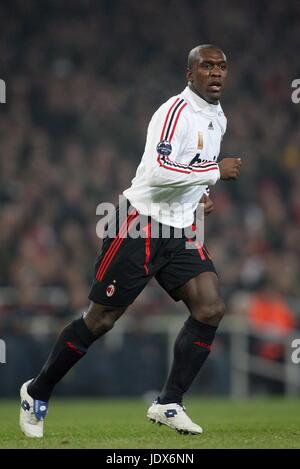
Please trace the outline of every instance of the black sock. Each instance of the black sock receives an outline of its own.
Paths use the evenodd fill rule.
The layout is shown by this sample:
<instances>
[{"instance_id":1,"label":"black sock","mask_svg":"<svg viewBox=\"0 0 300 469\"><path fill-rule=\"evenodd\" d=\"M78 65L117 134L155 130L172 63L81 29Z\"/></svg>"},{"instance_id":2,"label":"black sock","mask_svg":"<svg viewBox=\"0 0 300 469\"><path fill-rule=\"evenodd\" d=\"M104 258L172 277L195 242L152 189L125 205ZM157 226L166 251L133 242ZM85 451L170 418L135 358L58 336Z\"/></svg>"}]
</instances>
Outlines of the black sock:
<instances>
[{"instance_id":1,"label":"black sock","mask_svg":"<svg viewBox=\"0 0 300 469\"><path fill-rule=\"evenodd\" d=\"M210 347L214 339L217 328L198 321L191 317L189 317L180 332L175 342L174 349L174 357L172 367L169 376L159 397L160 404L175 403L181 403L183 395L189 388L204 363L210 352Z\"/></svg>"},{"instance_id":2,"label":"black sock","mask_svg":"<svg viewBox=\"0 0 300 469\"><path fill-rule=\"evenodd\" d=\"M28 392L32 398L44 401L48 401L55 386L65 375L86 353L89 347L96 339L92 334L84 322L83 317L69 324L60 334L45 364L39 374L28 386Z\"/></svg>"}]
</instances>

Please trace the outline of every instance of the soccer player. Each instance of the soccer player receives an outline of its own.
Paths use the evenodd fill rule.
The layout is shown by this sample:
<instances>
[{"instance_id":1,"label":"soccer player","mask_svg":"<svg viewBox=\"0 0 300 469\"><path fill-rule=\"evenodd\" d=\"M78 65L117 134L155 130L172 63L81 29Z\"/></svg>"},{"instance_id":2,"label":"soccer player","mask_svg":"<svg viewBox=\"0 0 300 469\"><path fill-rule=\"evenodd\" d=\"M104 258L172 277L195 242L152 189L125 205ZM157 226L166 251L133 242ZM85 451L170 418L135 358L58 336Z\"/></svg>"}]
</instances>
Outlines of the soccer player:
<instances>
[{"instance_id":1,"label":"soccer player","mask_svg":"<svg viewBox=\"0 0 300 469\"><path fill-rule=\"evenodd\" d=\"M42 437L44 421L47 414L48 402L55 386L65 375L87 352L92 343L112 328L115 322L135 299L153 276L175 301L183 300L189 314L175 342L173 361L169 375L159 396L148 410L147 416L150 420L164 424L181 432L193 434L202 434L202 428L190 419L182 402L183 398L208 356L220 321L224 313L224 304L220 296L218 278L214 265L205 245L186 235L185 227L195 227L195 212L200 200L204 203L204 213L210 213L213 204L206 190L220 180L235 180L240 176L241 158L226 158L217 164L221 141L226 129L226 120L219 101L228 71L227 59L223 51L214 45L200 45L191 50L188 57L187 86L183 91L160 106L153 116L149 124L144 154L130 188L123 192L127 209L126 216L121 217L121 204L116 211L117 216L108 223L108 229L117 228L115 235L106 235L95 269L95 276L89 296L91 303L84 316L72 322L61 332L45 364L37 376L23 384L20 391L21 397L20 424L22 431L29 437ZM144 236L132 237L129 232L139 224ZM156 223L159 233L156 237L152 236L152 223ZM171 229L168 237L163 236L164 227ZM193 249L188 249L189 243L193 244Z\"/></svg>"}]
</instances>

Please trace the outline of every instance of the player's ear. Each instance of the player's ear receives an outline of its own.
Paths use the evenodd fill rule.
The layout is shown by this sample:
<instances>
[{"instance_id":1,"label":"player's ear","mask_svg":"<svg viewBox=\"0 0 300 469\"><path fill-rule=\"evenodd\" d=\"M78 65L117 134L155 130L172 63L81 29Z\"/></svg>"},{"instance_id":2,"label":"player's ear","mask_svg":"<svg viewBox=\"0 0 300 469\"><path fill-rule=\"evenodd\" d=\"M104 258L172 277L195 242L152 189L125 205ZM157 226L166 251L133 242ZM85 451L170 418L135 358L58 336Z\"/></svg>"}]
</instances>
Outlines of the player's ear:
<instances>
[{"instance_id":1,"label":"player's ear","mask_svg":"<svg viewBox=\"0 0 300 469\"><path fill-rule=\"evenodd\" d=\"M193 81L193 75L192 70L188 68L186 73L186 77L187 81L192 83Z\"/></svg>"}]
</instances>

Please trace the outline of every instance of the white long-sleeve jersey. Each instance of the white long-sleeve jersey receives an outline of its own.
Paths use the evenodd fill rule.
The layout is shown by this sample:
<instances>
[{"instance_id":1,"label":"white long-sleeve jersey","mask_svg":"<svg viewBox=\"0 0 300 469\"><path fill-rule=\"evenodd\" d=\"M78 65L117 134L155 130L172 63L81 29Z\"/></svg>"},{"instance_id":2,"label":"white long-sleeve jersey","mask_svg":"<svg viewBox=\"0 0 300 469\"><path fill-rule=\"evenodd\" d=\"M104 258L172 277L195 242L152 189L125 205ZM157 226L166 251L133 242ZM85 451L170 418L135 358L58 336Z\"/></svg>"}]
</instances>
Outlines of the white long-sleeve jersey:
<instances>
[{"instance_id":1,"label":"white long-sleeve jersey","mask_svg":"<svg viewBox=\"0 0 300 469\"><path fill-rule=\"evenodd\" d=\"M179 228L184 228L191 225L194 219L194 213L201 198L208 186L214 185L220 178L219 167L217 163L222 138L226 130L227 121L220 104L210 104L201 98L187 86L182 93L169 99L156 111L151 120L148 127L145 150L135 176L130 187L122 193L142 215L149 215L158 222Z\"/></svg>"}]
</instances>

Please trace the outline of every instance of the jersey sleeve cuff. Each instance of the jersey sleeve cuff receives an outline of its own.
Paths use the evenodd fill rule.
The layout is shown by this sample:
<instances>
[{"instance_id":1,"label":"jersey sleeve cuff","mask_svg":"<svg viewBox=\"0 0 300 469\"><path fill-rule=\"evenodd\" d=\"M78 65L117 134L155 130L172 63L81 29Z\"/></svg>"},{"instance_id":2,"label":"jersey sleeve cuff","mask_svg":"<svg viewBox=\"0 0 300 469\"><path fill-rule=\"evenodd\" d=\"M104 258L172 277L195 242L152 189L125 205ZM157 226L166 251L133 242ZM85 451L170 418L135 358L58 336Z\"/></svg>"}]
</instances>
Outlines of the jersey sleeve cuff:
<instances>
[{"instance_id":1,"label":"jersey sleeve cuff","mask_svg":"<svg viewBox=\"0 0 300 469\"><path fill-rule=\"evenodd\" d=\"M220 172L219 166L216 162L216 166L215 171L212 171L213 175L212 174L213 178L212 181L210 185L212 185L216 184L217 181L220 180L220 175L221 177Z\"/></svg>"}]
</instances>

